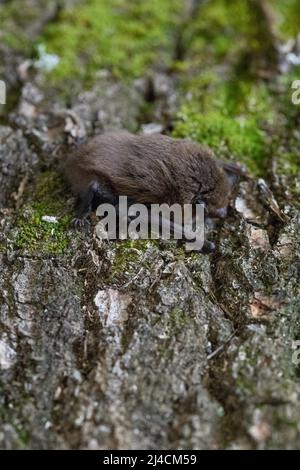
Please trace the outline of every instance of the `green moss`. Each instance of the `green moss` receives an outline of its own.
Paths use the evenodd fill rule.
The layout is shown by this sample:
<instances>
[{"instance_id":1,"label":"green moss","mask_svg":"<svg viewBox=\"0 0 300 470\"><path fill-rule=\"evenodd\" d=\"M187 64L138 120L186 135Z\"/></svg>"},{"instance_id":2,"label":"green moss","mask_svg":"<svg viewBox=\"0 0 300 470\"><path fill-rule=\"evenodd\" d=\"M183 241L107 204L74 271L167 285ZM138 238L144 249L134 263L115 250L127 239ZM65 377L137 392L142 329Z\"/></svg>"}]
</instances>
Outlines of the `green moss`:
<instances>
[{"instance_id":1,"label":"green moss","mask_svg":"<svg viewBox=\"0 0 300 470\"><path fill-rule=\"evenodd\" d=\"M268 82L258 79L257 70L263 69L270 70L274 56L268 63L270 46L266 26L257 17L258 11L251 1L237 0L216 0L203 3L184 34L187 56L184 63L177 66L178 70L184 70L185 74L180 79L181 95L185 94L182 100L182 106L175 121L174 136L194 139L211 147L220 158L232 158L246 164L254 174L265 174L271 158L277 158L280 171L292 178L299 172L298 148L291 136L293 129L287 128L299 117L299 111L291 103L291 86L292 78L297 79L300 71L294 68L287 77L279 78L281 88L286 91L280 93L273 91ZM296 2L290 0L283 6L281 1L272 1L275 12L282 23L282 27L287 31L287 23L292 17Z\"/></svg>"},{"instance_id":2,"label":"green moss","mask_svg":"<svg viewBox=\"0 0 300 470\"><path fill-rule=\"evenodd\" d=\"M286 152L282 151L280 155L277 159L277 163L279 167L279 172L284 174L289 175L296 177L299 175L300 167L300 158L299 153L290 152Z\"/></svg>"},{"instance_id":3,"label":"green moss","mask_svg":"<svg viewBox=\"0 0 300 470\"><path fill-rule=\"evenodd\" d=\"M171 64L171 52L173 45L172 28L178 19L178 13L181 7L181 1L157 0L142 2L135 0L128 2L121 0L113 0L109 2L94 0L89 0L82 5L62 11L58 21L48 26L41 37L39 42L44 43L48 52L57 54L61 59L59 66L51 73L50 77L55 83L68 78L82 78L87 83L92 83L95 78L95 72L103 67L110 70L117 76L130 79L142 75L154 62L163 63L165 67Z\"/></svg>"},{"instance_id":4,"label":"green moss","mask_svg":"<svg viewBox=\"0 0 300 470\"><path fill-rule=\"evenodd\" d=\"M65 198L63 194L63 184L60 178L53 172L42 173L35 183L32 197L19 214L16 224L16 230L15 245L16 249L32 252L51 253L62 253L68 245L69 239L66 233L70 220L69 215L64 215L65 205ZM43 221L41 217L46 215L57 217L58 223L55 224Z\"/></svg>"},{"instance_id":5,"label":"green moss","mask_svg":"<svg viewBox=\"0 0 300 470\"><path fill-rule=\"evenodd\" d=\"M288 38L295 37L299 33L300 27L299 4L299 0L285 0L284 2L280 0L269 0L272 6L277 14L274 20L277 22L277 26L283 38L290 39Z\"/></svg>"},{"instance_id":6,"label":"green moss","mask_svg":"<svg viewBox=\"0 0 300 470\"><path fill-rule=\"evenodd\" d=\"M146 242L143 240L125 240L118 243L116 247L116 251L115 256L113 263L113 267L115 271L124 271L128 263L135 262L140 256L141 252L141 248L143 248Z\"/></svg>"},{"instance_id":7,"label":"green moss","mask_svg":"<svg viewBox=\"0 0 300 470\"><path fill-rule=\"evenodd\" d=\"M143 255L150 246L151 244L155 244L155 241L143 240L133 240L130 239L121 241L116 244L115 252L115 256L112 264L111 271L109 276L109 280L113 280L114 278L127 273L132 269L136 269L136 264L140 265ZM143 261L143 263L146 267L151 263L147 257Z\"/></svg>"},{"instance_id":8,"label":"green moss","mask_svg":"<svg viewBox=\"0 0 300 470\"><path fill-rule=\"evenodd\" d=\"M249 9L245 0L215 0L211 2L207 2L200 8L198 13L188 34L191 40L189 52L190 51L191 58L202 54L206 55L205 47L208 47L208 52L219 58L223 58L229 52L235 55L237 50L244 46L246 33L253 29L253 25L249 13Z\"/></svg>"},{"instance_id":9,"label":"green moss","mask_svg":"<svg viewBox=\"0 0 300 470\"><path fill-rule=\"evenodd\" d=\"M186 95L176 119L174 132L175 136L193 139L211 147L220 158L232 158L246 164L252 173L261 174L265 167L268 154L267 135L263 129L272 124L275 118L273 108L273 98L266 84L239 67L239 60L246 51L255 51L257 45L254 40L257 26L253 20L254 13L249 6L249 2L217 0L204 4L199 10L198 14L193 20L190 35L191 42L188 47L188 64L186 76L181 80L180 87Z\"/></svg>"},{"instance_id":10,"label":"green moss","mask_svg":"<svg viewBox=\"0 0 300 470\"><path fill-rule=\"evenodd\" d=\"M41 0L38 2L33 2L29 0L11 0L10 2L6 2L2 5L0 5L1 31L1 43L25 53L30 54L32 50L33 43L32 32L32 25L37 21L47 5L47 0Z\"/></svg>"},{"instance_id":11,"label":"green moss","mask_svg":"<svg viewBox=\"0 0 300 470\"><path fill-rule=\"evenodd\" d=\"M190 138L211 147L219 158L232 158L245 164L255 174L263 174L269 155L269 136L264 129L271 127L276 119L276 110L274 104L277 98L273 96L267 84L256 78L239 66L240 59L247 50L255 51L256 47L255 38L257 25L253 20L255 14L249 6L249 2L216 0L212 2L206 2L193 21L191 36L191 46L188 50L189 64L186 75L181 81L181 89L186 95L175 122L174 135L178 137Z\"/></svg>"},{"instance_id":12,"label":"green moss","mask_svg":"<svg viewBox=\"0 0 300 470\"><path fill-rule=\"evenodd\" d=\"M228 116L221 111L212 111L202 114L194 110L194 106L183 106L178 116L174 131L174 136L179 137L192 139L208 146L214 150L217 156L224 158L232 157L237 160L246 163L254 172L258 172L263 165L265 155L264 142L264 132L258 128L256 121L250 118L241 120Z\"/></svg>"},{"instance_id":13,"label":"green moss","mask_svg":"<svg viewBox=\"0 0 300 470\"><path fill-rule=\"evenodd\" d=\"M252 64L258 61L267 54L269 60L274 51L267 24L266 25L256 4L250 0L214 0L201 3L196 14L186 29L184 36L185 47L187 51L187 56L191 69L198 71L218 63L222 69L222 75L226 70L228 65L237 64L241 59L243 62L243 69L249 71L252 69ZM246 56L247 60L243 60Z\"/></svg>"},{"instance_id":14,"label":"green moss","mask_svg":"<svg viewBox=\"0 0 300 470\"><path fill-rule=\"evenodd\" d=\"M15 428L19 438L20 446L20 447L25 448L28 444L30 440L30 436L28 432L24 429L19 428L21 427L17 427Z\"/></svg>"}]
</instances>

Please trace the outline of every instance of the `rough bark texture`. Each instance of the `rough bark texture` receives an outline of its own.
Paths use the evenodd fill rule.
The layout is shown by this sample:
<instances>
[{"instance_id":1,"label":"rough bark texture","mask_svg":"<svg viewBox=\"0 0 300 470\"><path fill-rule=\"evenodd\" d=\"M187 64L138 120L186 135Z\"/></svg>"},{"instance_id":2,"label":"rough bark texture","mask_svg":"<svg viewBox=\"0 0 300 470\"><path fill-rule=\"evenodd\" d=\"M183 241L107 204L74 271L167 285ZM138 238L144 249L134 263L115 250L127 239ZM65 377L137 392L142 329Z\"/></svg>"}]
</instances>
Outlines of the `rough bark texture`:
<instances>
[{"instance_id":1,"label":"rough bark texture","mask_svg":"<svg viewBox=\"0 0 300 470\"><path fill-rule=\"evenodd\" d=\"M106 128L137 128L142 124L149 93L146 77L130 85L103 74L89 90L74 98L67 109L59 98L48 97L38 75L20 82L10 115L4 112L0 132L0 193L1 215L0 253L0 448L85 449L142 449L300 448L300 380L293 347L300 331L300 217L297 201L285 178L274 166L268 174L268 185L255 177L240 183L233 197L228 218L210 229L218 245L217 253L209 256L186 252L174 242L130 241L108 243L97 239L92 228L77 234L69 225L73 199L58 175L58 162L73 142ZM176 105L171 77L159 71L155 76L156 96L150 116L163 126ZM15 61L22 64L25 58L10 50L2 67L9 74L13 90L17 83ZM41 26L28 22L29 33L39 35L49 17L43 16ZM65 222L57 225L41 221L41 216L54 216ZM294 186L300 185L299 172L294 175ZM276 207L276 196L285 215ZM275 196L267 190L272 184Z\"/></svg>"}]
</instances>

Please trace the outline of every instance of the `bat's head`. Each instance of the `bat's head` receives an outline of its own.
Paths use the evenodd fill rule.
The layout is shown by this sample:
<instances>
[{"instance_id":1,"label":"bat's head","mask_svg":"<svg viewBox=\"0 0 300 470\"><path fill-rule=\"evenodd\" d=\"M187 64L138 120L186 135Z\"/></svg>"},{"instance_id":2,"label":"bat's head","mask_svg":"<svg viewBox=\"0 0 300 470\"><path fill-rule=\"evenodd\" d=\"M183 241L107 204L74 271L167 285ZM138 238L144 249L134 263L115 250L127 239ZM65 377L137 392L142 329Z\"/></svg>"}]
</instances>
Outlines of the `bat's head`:
<instances>
[{"instance_id":1,"label":"bat's head","mask_svg":"<svg viewBox=\"0 0 300 470\"><path fill-rule=\"evenodd\" d=\"M225 218L227 214L230 196L234 187L240 176L247 176L247 170L243 167L237 164L223 162L212 158L206 160L207 164L201 168L203 168L204 179L202 176L202 185L194 200L195 203L204 203L206 213L209 217L216 218Z\"/></svg>"},{"instance_id":2,"label":"bat's head","mask_svg":"<svg viewBox=\"0 0 300 470\"><path fill-rule=\"evenodd\" d=\"M226 174L224 170L217 165L215 165L212 172L210 179L210 184L205 188L201 188L195 197L193 203L200 203L204 204L206 214L210 217L225 218L227 214L227 208L229 203L229 199L231 190L231 186Z\"/></svg>"}]
</instances>

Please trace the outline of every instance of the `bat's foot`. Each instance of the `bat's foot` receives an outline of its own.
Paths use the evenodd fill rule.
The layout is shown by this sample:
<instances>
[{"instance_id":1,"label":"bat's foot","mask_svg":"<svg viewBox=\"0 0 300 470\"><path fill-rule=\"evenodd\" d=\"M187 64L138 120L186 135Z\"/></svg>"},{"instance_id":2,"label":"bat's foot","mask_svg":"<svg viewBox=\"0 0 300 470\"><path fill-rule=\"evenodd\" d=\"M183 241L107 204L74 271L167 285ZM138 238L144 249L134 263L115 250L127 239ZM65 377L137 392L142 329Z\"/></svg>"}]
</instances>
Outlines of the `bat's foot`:
<instances>
[{"instance_id":1,"label":"bat's foot","mask_svg":"<svg viewBox=\"0 0 300 470\"><path fill-rule=\"evenodd\" d=\"M90 221L85 217L81 217L83 218L75 218L72 220L72 224L76 229L80 229L89 227L90 225Z\"/></svg>"}]
</instances>

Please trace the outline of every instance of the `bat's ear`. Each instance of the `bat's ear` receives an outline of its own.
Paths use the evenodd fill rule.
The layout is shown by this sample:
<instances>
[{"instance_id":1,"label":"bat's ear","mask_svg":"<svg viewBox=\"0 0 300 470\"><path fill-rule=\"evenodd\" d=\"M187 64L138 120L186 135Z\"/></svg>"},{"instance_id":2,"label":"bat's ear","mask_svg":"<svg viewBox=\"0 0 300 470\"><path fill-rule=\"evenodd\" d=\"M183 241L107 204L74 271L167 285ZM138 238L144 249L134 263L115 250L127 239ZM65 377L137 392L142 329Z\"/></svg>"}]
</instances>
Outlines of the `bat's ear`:
<instances>
[{"instance_id":1,"label":"bat's ear","mask_svg":"<svg viewBox=\"0 0 300 470\"><path fill-rule=\"evenodd\" d=\"M219 163L225 172L231 186L234 186L240 177L244 178L248 178L249 174L247 168L241 165L231 162L226 162L219 160Z\"/></svg>"}]
</instances>

